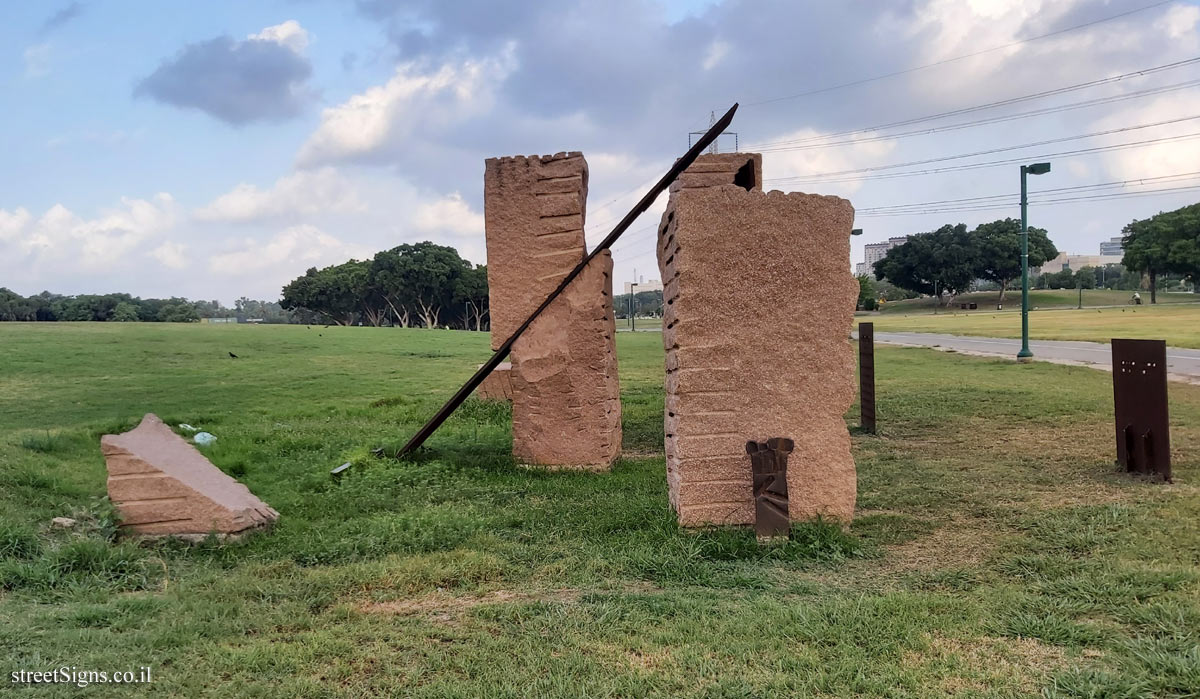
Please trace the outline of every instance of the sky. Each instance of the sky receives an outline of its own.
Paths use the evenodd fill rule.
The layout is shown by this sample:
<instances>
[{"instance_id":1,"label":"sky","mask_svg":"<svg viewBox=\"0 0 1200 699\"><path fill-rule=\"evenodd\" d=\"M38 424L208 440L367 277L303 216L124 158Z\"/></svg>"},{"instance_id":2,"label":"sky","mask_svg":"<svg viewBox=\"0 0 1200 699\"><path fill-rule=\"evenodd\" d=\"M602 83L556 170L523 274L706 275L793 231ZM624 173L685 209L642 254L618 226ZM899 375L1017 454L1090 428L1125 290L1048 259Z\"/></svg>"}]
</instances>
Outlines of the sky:
<instances>
[{"instance_id":1,"label":"sky","mask_svg":"<svg viewBox=\"0 0 1200 699\"><path fill-rule=\"evenodd\" d=\"M851 263L862 259L862 244L954 223L976 224L1018 214L1019 163L1050 160L1052 173L1030 179L1030 224L1043 227L1061 250L1090 255L1131 220L1200 201L1200 50L1200 4L1187 0L860 0L849 2L778 0L559 0L497 3L492 0L301 0L221 1L54 0L4 4L0 16L0 285L23 294L127 292L144 297L184 296L195 299L278 298L282 285L305 271L423 239L454 246L472 262L484 262L483 160L496 156L582 150L590 166L587 236L593 246L709 124L735 102L742 104L731 129L740 151L763 152L765 188L842 196L857 208ZM652 236L666 196L614 246L615 283L658 277ZM735 148L733 134L718 141L722 151Z\"/></svg>"}]
</instances>

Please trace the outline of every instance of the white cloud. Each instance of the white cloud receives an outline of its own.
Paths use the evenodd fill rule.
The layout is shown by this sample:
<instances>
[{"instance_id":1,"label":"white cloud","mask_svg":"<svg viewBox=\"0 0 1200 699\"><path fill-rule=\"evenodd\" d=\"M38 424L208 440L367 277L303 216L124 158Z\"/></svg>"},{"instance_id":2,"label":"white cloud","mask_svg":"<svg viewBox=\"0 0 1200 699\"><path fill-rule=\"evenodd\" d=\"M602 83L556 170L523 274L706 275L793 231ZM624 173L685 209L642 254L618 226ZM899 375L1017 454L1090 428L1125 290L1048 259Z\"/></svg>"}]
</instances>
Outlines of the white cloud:
<instances>
[{"instance_id":1,"label":"white cloud","mask_svg":"<svg viewBox=\"0 0 1200 699\"><path fill-rule=\"evenodd\" d=\"M258 33L247 35L249 40L273 41L290 49L299 54L304 53L310 41L310 37L307 31L295 20L288 20L280 24L267 27Z\"/></svg>"},{"instance_id":2,"label":"white cloud","mask_svg":"<svg viewBox=\"0 0 1200 699\"><path fill-rule=\"evenodd\" d=\"M0 208L0 243L17 237L27 226L32 219L32 216L28 210L20 207L11 212Z\"/></svg>"},{"instance_id":3,"label":"white cloud","mask_svg":"<svg viewBox=\"0 0 1200 699\"><path fill-rule=\"evenodd\" d=\"M274 281L279 287L311 266L319 267L344 262L352 258L364 259L374 252L362 246L344 242L308 223L284 229L265 241L248 238L238 241L233 249L213 255L209 258L209 268L212 273L232 277L254 275L263 285Z\"/></svg>"},{"instance_id":4,"label":"white cloud","mask_svg":"<svg viewBox=\"0 0 1200 699\"><path fill-rule=\"evenodd\" d=\"M40 77L44 76L50 72L50 64L51 47L49 43L43 43L30 46L26 48L23 54L23 59L25 66L25 73L27 77Z\"/></svg>"},{"instance_id":5,"label":"white cloud","mask_svg":"<svg viewBox=\"0 0 1200 699\"><path fill-rule=\"evenodd\" d=\"M243 183L193 213L201 221L246 222L330 213L346 213L362 211L367 207L359 198L353 186L342 174L330 167L315 170L296 172L279 178L270 189L263 190L254 185Z\"/></svg>"},{"instance_id":6,"label":"white cloud","mask_svg":"<svg viewBox=\"0 0 1200 699\"><path fill-rule=\"evenodd\" d=\"M716 40L709 45L702 66L705 71L708 71L719 65L728 54L731 48L730 43L720 40Z\"/></svg>"},{"instance_id":7,"label":"white cloud","mask_svg":"<svg viewBox=\"0 0 1200 699\"><path fill-rule=\"evenodd\" d=\"M1140 147L1109 152L1102 155L1103 166L1114 181L1192 172L1196 170L1195 164L1200 160L1200 139L1193 138L1189 140L1168 141ZM1129 107L1097 121L1087 131L1097 131L1138 124L1152 123L1200 114L1200 95L1184 91L1160 97L1151 102ZM1138 131L1135 136L1116 141L1110 139L1105 142L1138 141L1200 133L1200 119Z\"/></svg>"},{"instance_id":8,"label":"white cloud","mask_svg":"<svg viewBox=\"0 0 1200 699\"><path fill-rule=\"evenodd\" d=\"M509 45L498 57L445 64L433 72L422 73L416 63L407 63L398 67L395 75L386 83L353 96L341 105L324 110L320 124L300 149L298 163L307 166L371 155L401 142L418 130L424 137L470 116L485 113L492 105L493 86L503 80L514 68L513 46Z\"/></svg>"},{"instance_id":9,"label":"white cloud","mask_svg":"<svg viewBox=\"0 0 1200 699\"><path fill-rule=\"evenodd\" d=\"M61 204L54 205L35 222L28 223L28 213L19 208L13 215L0 216L0 221L19 221L24 218L13 243L6 251L10 257L21 258L30 263L49 261L84 270L100 269L116 264L122 259L136 254L138 248L175 225L177 218L175 201L169 194L160 193L151 200L123 198L119 207L106 211L96 218L85 220ZM6 231L6 238L11 237L11 231Z\"/></svg>"},{"instance_id":10,"label":"white cloud","mask_svg":"<svg viewBox=\"0 0 1200 699\"><path fill-rule=\"evenodd\" d=\"M847 196L861 188L861 182L832 182L791 184L785 183L772 183L772 180L824 173L840 172L880 163L896 146L896 141L888 139L859 142L871 138L876 138L876 134L868 132L854 137L834 137L832 141L857 141L846 145L799 150L791 150L763 153L763 166L764 190L779 189L805 191L812 191L816 188L822 193L836 194ZM781 136L778 141L804 141L823 136L822 132L812 129L802 129Z\"/></svg>"},{"instance_id":11,"label":"white cloud","mask_svg":"<svg viewBox=\"0 0 1200 699\"><path fill-rule=\"evenodd\" d=\"M188 259L186 255L186 246L181 243L175 242L166 242L151 251L150 255L156 259L164 266L171 269L182 269L188 267Z\"/></svg>"},{"instance_id":12,"label":"white cloud","mask_svg":"<svg viewBox=\"0 0 1200 699\"><path fill-rule=\"evenodd\" d=\"M414 218L414 224L420 231L446 231L460 235L482 235L484 231L484 215L473 211L457 191L434 202L422 205L417 208Z\"/></svg>"}]
</instances>

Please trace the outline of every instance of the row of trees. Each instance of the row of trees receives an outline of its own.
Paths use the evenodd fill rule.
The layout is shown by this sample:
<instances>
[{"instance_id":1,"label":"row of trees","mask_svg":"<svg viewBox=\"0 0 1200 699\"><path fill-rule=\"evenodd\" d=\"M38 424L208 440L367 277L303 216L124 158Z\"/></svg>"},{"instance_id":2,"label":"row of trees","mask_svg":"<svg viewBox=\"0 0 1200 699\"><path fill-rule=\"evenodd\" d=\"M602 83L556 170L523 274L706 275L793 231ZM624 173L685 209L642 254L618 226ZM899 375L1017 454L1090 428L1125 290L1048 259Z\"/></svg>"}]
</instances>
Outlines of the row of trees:
<instances>
[{"instance_id":1,"label":"row of trees","mask_svg":"<svg viewBox=\"0 0 1200 699\"><path fill-rule=\"evenodd\" d=\"M282 308L279 303L239 298L232 310L217 301L193 301L180 297L165 299L144 299L124 293L68 296L45 291L27 298L6 288L0 288L0 321L100 321L123 322L195 322L202 318L223 317L236 317L240 320L256 319L276 323L296 322L294 316Z\"/></svg>"},{"instance_id":2,"label":"row of trees","mask_svg":"<svg viewBox=\"0 0 1200 699\"><path fill-rule=\"evenodd\" d=\"M437 327L445 325L477 330L488 329L488 290L486 265L474 265L462 258L454 248L427 242L406 244L378 253L370 260L353 260L321 269L313 268L283 287L283 308L314 314L324 322L341 325L357 324Z\"/></svg>"},{"instance_id":3,"label":"row of trees","mask_svg":"<svg viewBox=\"0 0 1200 699\"><path fill-rule=\"evenodd\" d=\"M910 291L942 298L966 291L980 279L997 284L1002 301L1008 287L1019 278L1021 269L1020 221L1007 217L969 230L964 224L947 224L933 231L912 236L906 243L890 250L885 258L874 264L875 277ZM1200 203L1129 223L1122 229L1125 254L1121 264L1077 270L1047 271L1034 280L1033 285L1039 288L1072 288L1149 289L1152 303L1156 302L1156 292L1164 280L1189 283L1197 290L1196 282L1200 279ZM1043 229L1029 228L1029 266L1035 269L1059 254Z\"/></svg>"},{"instance_id":4,"label":"row of trees","mask_svg":"<svg viewBox=\"0 0 1200 699\"><path fill-rule=\"evenodd\" d=\"M907 242L890 250L885 257L874 264L874 273L877 278L916 293L936 296L940 302L945 295L953 296L967 290L975 280L982 279L997 283L1002 301L1009 285L1021 275L1021 232L1020 221L1008 218L980 225L973 230L968 230L965 224L947 224L933 231L912 236ZM1036 267L1057 256L1058 251L1043 228L1029 228L1029 266Z\"/></svg>"}]
</instances>

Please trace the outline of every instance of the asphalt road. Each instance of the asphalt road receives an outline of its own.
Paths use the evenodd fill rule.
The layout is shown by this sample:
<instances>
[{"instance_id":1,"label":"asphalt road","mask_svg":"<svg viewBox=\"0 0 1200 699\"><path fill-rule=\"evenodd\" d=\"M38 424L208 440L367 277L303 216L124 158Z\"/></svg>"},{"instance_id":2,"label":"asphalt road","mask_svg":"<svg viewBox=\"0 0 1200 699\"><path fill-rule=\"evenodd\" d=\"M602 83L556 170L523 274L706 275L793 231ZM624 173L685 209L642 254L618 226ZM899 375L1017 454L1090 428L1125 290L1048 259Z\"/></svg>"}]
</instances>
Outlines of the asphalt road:
<instances>
[{"instance_id":1,"label":"asphalt road","mask_svg":"<svg viewBox=\"0 0 1200 699\"><path fill-rule=\"evenodd\" d=\"M942 334L903 332L875 332L876 342L909 346L932 347L944 350L953 350L964 353L1014 358L1022 345L1018 339L961 336ZM1094 342L1034 340L1029 343L1035 360L1077 365L1082 365L1111 370L1111 350L1108 344ZM1200 384L1200 350L1167 347L1167 365L1169 379Z\"/></svg>"}]
</instances>

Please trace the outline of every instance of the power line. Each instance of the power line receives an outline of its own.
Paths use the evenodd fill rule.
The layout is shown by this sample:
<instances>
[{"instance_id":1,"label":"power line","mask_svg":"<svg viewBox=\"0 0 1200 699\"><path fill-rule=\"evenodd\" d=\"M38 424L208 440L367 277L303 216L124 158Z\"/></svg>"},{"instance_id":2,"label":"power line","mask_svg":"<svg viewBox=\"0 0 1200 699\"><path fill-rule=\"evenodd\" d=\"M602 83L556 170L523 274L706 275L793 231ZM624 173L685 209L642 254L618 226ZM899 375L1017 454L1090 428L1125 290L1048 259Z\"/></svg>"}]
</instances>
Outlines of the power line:
<instances>
[{"instance_id":1,"label":"power line","mask_svg":"<svg viewBox=\"0 0 1200 699\"><path fill-rule=\"evenodd\" d=\"M1084 201L1101 201L1163 195L1191 191L1200 191L1200 185L1184 186L1141 191L1083 195L1083 196L1046 199L1031 198L1028 203L1039 206L1054 205ZM1003 203L962 206L951 206L908 211L894 211L855 213L859 216L866 218L925 215L948 213L957 213L977 211L1011 210L1019 206L1019 200L1013 200Z\"/></svg>"},{"instance_id":2,"label":"power line","mask_svg":"<svg viewBox=\"0 0 1200 699\"><path fill-rule=\"evenodd\" d=\"M1200 79L1135 92L1044 108L1016 114L996 116L972 121L927 128L893 134L884 134L863 138L805 145L785 146L758 149L762 153L808 150L847 145L855 145L879 141L892 140L912 136L925 135L1017 120L1037 116L1041 116L1166 93L1200 85Z\"/></svg>"},{"instance_id":3,"label":"power line","mask_svg":"<svg viewBox=\"0 0 1200 699\"><path fill-rule=\"evenodd\" d=\"M820 94L907 74L1032 42L1111 21L1168 4L1175 0L1162 0L1152 4L1097 20L1069 27L1052 32L993 47L915 67L840 84L811 90L794 94L745 103L744 108Z\"/></svg>"},{"instance_id":4,"label":"power line","mask_svg":"<svg viewBox=\"0 0 1200 699\"><path fill-rule=\"evenodd\" d=\"M941 162L990 154L1090 138L1167 125L1200 119L1199 114L1162 121L1123 127L1084 134L1057 138L1017 145L1000 147L967 153L928 159L848 170L783 178L789 180L799 180L820 179L826 177L862 173Z\"/></svg>"},{"instance_id":5,"label":"power line","mask_svg":"<svg viewBox=\"0 0 1200 699\"><path fill-rule=\"evenodd\" d=\"M1078 192L1119 187L1142 186L1153 183L1159 184L1200 178L1200 171L1093 184L1063 187L1040 190L1034 196L1071 192ZM953 199L858 208L855 214L861 214L946 205L962 205L1020 196L1019 193L1010 193Z\"/></svg>"},{"instance_id":6,"label":"power line","mask_svg":"<svg viewBox=\"0 0 1200 699\"><path fill-rule=\"evenodd\" d=\"M1194 64L1200 61L1200 57L1193 58L1077 84L1040 92L945 112L867 127L802 138L748 145L749 150L780 145L799 144L877 131L979 111L1058 95L1132 78L1139 77Z\"/></svg>"}]
</instances>

